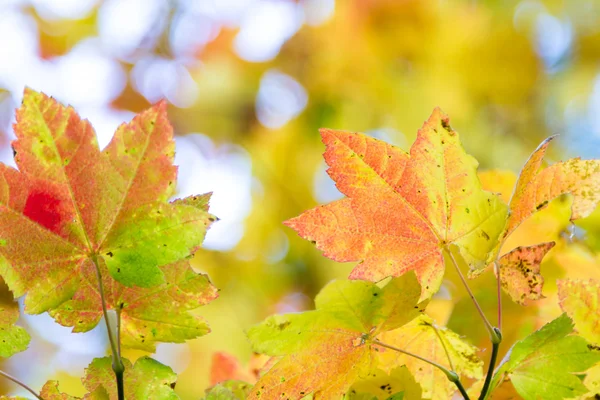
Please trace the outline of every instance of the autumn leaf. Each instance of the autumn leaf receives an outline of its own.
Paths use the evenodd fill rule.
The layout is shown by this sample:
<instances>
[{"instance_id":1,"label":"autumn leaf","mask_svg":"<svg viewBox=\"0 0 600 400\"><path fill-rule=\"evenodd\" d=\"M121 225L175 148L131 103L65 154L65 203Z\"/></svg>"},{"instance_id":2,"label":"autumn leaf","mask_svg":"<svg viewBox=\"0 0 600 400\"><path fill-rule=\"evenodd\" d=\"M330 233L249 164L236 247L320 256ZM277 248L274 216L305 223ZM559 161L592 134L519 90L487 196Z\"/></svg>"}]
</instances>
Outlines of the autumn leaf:
<instances>
[{"instance_id":1,"label":"autumn leaf","mask_svg":"<svg viewBox=\"0 0 600 400\"><path fill-rule=\"evenodd\" d=\"M166 282L152 288L126 287L113 280L108 274L102 274L107 308L114 310L119 314L121 344L125 347L149 351L154 351L157 342L171 342L180 343L206 334L211 331L203 318L192 313L193 310L215 299L219 293L211 284L206 275L197 273L191 269L188 261L181 261L161 268L163 272ZM103 314L96 272L93 265L87 264L82 267L83 278L72 299L65 302L49 312L63 326L72 326L74 332L85 332L94 328L102 318ZM102 272L106 271L101 267Z\"/></svg>"},{"instance_id":2,"label":"autumn leaf","mask_svg":"<svg viewBox=\"0 0 600 400\"><path fill-rule=\"evenodd\" d=\"M382 330L393 329L409 321L422 311L418 303L421 291L414 272L391 280L382 289L373 283L365 281L335 281L326 286L315 299L316 310L302 313L271 316L262 323L252 328L247 333L255 352L283 357L263 375L255 385L248 398L300 398L313 392L316 399L330 399L342 396L358 378L366 376L372 370L376 349L373 340Z\"/></svg>"},{"instance_id":3,"label":"autumn leaf","mask_svg":"<svg viewBox=\"0 0 600 400\"><path fill-rule=\"evenodd\" d=\"M388 400L391 396L396 395L395 399L417 400L421 399L421 386L420 386L405 365L391 370L389 374L380 369L373 371L369 376L354 383L344 398L346 400Z\"/></svg>"},{"instance_id":4,"label":"autumn leaf","mask_svg":"<svg viewBox=\"0 0 600 400\"><path fill-rule=\"evenodd\" d=\"M81 284L85 270L97 263L106 268L114 279L127 286L151 287L166 282L162 267L189 257L200 245L207 228L215 218L201 207L184 202L167 203L175 188L176 168L172 165L174 150L172 131L166 115L166 103L161 103L135 117L130 123L121 125L107 147L100 152L94 131L88 121L80 119L72 108L62 106L53 99L27 89L15 125L17 139L13 144L18 171L5 165L0 165L0 236L3 244L0 248L0 273L16 296L28 294L25 303L27 312L38 313L52 309L70 298Z\"/></svg>"},{"instance_id":5,"label":"autumn leaf","mask_svg":"<svg viewBox=\"0 0 600 400\"><path fill-rule=\"evenodd\" d=\"M478 379L482 377L483 362L477 357L477 348L463 341L460 336L448 329L436 326L433 320L428 315L422 315L403 327L382 334L380 340L385 343L402 349L435 362L457 373L471 378ZM405 365L422 387L423 391L423 397L438 400L447 400L457 388L448 380L444 372L433 366L410 356L387 349L382 349L378 354L382 368L389 370L396 366Z\"/></svg>"},{"instance_id":6,"label":"autumn leaf","mask_svg":"<svg viewBox=\"0 0 600 400\"><path fill-rule=\"evenodd\" d=\"M104 268L100 266L106 304L108 309L116 310L119 314L121 343L124 347L135 348L148 351L154 351L156 342L181 342L207 334L211 330L202 318L189 312L217 298L218 293L205 275L194 272L186 259L185 260L161 267L166 282L151 288L133 287L129 288L114 281ZM94 328L103 316L101 299L98 287L96 270L90 263L82 267L83 278L80 285L71 299L49 312L63 326L72 326L74 332L85 332ZM177 203L184 202L207 212L211 194L207 194L174 201Z\"/></svg>"},{"instance_id":7,"label":"autumn leaf","mask_svg":"<svg viewBox=\"0 0 600 400\"><path fill-rule=\"evenodd\" d=\"M512 300L522 305L526 305L526 300L536 300L542 298L542 290L544 279L540 272L540 265L542 260L548 251L554 247L555 242L550 242L532 246L519 247L501 257L498 261L499 278L503 289L508 293Z\"/></svg>"},{"instance_id":8,"label":"autumn leaf","mask_svg":"<svg viewBox=\"0 0 600 400\"><path fill-rule=\"evenodd\" d=\"M600 314L600 282L592 279L586 281L580 280L567 280L558 280L558 296L562 310L568 314L575 324L575 328L579 334L589 342L595 345L600 345L600 327L598 323L598 317Z\"/></svg>"},{"instance_id":9,"label":"autumn leaf","mask_svg":"<svg viewBox=\"0 0 600 400\"><path fill-rule=\"evenodd\" d=\"M325 159L329 167L328 172L346 198L308 211L286 223L304 238L315 242L324 255L337 261L362 261L351 273L350 278L377 281L388 276L397 276L414 269L423 289L423 299L438 291L444 272L444 252L449 244L456 244L471 267L481 267L488 258L488 253L495 248L497 239L504 227L507 212L506 206L497 195L483 191L476 172L477 161L465 153L457 134L449 125L449 119L440 109L436 109L420 130L409 154L393 146L361 134L323 129L321 135L326 146Z\"/></svg>"},{"instance_id":10,"label":"autumn leaf","mask_svg":"<svg viewBox=\"0 0 600 400\"><path fill-rule=\"evenodd\" d=\"M581 381L574 373L584 372L600 360L600 353L592 350L585 340L579 336L571 335L573 328L572 322L567 315L563 314L523 340L515 343L499 366L492 382L492 388L504 379L509 377L515 389L525 400L535 400L540 399L549 400L569 398L584 394L588 391Z\"/></svg>"},{"instance_id":11,"label":"autumn leaf","mask_svg":"<svg viewBox=\"0 0 600 400\"><path fill-rule=\"evenodd\" d=\"M12 297L12 295L8 290L0 291L0 357L7 358L15 354L27 349L31 338L24 328L15 325L19 317L19 307Z\"/></svg>"},{"instance_id":12,"label":"autumn leaf","mask_svg":"<svg viewBox=\"0 0 600 400\"><path fill-rule=\"evenodd\" d=\"M540 144L523 167L515 188L510 204L510 212L504 237L508 236L526 219L534 213L546 207L551 200L564 193L569 193L573 197L571 221L588 216L593 211L600 200L600 160L582 160L578 158L571 159L565 162L558 162L546 168L541 169L543 158L550 143L554 137L550 137Z\"/></svg>"},{"instance_id":13,"label":"autumn leaf","mask_svg":"<svg viewBox=\"0 0 600 400\"><path fill-rule=\"evenodd\" d=\"M46 382L41 391L40 396L45 400L82 400L80 398L63 393L59 390L59 382L51 380ZM109 396L106 390L103 387L99 387L91 393L87 393L83 398L85 400L109 400Z\"/></svg>"},{"instance_id":14,"label":"autumn leaf","mask_svg":"<svg viewBox=\"0 0 600 400\"><path fill-rule=\"evenodd\" d=\"M551 201L566 192L572 196L570 221L588 216L593 211L600 200L600 160L583 160L576 158L563 162L559 162L542 169L543 159L547 149L554 137L550 137L540 144L530 157L523 168L517 181L510 203L510 211L506 228L490 259L490 263L502 252L506 239L525 221L535 213L546 208ZM536 299L542 294L543 278L539 272L542 259L549 249L545 243L516 249L500 258L502 285L514 301L524 305L525 298ZM471 278L479 275L482 271L475 268L470 273ZM523 265L527 265L527 271L521 271ZM500 186L498 182L486 186Z\"/></svg>"}]
</instances>

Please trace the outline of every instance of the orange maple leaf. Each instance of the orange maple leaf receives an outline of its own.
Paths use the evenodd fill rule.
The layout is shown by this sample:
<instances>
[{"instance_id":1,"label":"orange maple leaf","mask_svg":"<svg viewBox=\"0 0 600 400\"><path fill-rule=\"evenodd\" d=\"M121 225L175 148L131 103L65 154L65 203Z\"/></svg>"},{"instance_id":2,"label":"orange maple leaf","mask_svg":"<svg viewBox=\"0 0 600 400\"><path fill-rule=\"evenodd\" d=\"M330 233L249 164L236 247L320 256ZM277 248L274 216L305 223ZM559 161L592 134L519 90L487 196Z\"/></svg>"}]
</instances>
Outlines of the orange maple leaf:
<instances>
[{"instance_id":1,"label":"orange maple leaf","mask_svg":"<svg viewBox=\"0 0 600 400\"><path fill-rule=\"evenodd\" d=\"M449 125L449 119L440 109L436 109L420 130L409 154L398 148L362 134L322 129L321 134L326 147L325 159L329 167L328 172L346 198L308 211L285 223L303 237L314 242L324 255L336 261L362 261L351 273L350 279L380 280L388 276L398 276L410 270L415 271L423 290L422 297L427 297L439 289L444 271L444 252L449 251L449 245L456 244L471 267L483 266L505 225L507 207L497 195L482 190L476 173L477 161L466 153L460 143L458 135Z\"/></svg>"}]
</instances>

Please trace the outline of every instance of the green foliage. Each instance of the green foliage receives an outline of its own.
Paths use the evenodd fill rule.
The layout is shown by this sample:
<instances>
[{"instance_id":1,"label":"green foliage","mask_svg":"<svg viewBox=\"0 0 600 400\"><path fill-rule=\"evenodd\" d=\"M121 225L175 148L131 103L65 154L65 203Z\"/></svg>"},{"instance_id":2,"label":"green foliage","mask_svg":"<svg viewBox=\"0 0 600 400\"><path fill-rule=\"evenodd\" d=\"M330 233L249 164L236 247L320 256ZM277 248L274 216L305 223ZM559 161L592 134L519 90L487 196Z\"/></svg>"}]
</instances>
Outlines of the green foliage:
<instances>
[{"instance_id":1,"label":"green foliage","mask_svg":"<svg viewBox=\"0 0 600 400\"><path fill-rule=\"evenodd\" d=\"M587 389L574 373L582 373L600 361L600 352L594 349L582 338L571 334L573 330L573 323L567 315L563 314L523 340L515 343L508 355L497 372L495 377L497 381L508 377L519 394L526 400L535 400L541 398L550 400L571 398L587 393Z\"/></svg>"},{"instance_id":2,"label":"green foliage","mask_svg":"<svg viewBox=\"0 0 600 400\"><path fill-rule=\"evenodd\" d=\"M4 292L7 295L0 297L0 357L7 358L26 349L30 341L30 337L24 328L15 325L19 316L19 309L17 304L12 298L9 293Z\"/></svg>"}]
</instances>

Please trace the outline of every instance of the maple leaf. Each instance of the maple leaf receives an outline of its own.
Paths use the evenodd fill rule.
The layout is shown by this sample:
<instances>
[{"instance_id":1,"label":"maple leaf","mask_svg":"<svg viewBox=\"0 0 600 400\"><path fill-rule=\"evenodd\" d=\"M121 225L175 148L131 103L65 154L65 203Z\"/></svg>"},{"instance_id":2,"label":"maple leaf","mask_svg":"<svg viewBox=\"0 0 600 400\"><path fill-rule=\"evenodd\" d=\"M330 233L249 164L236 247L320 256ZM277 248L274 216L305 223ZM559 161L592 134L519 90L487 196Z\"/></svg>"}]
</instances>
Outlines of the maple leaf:
<instances>
[{"instance_id":1,"label":"maple leaf","mask_svg":"<svg viewBox=\"0 0 600 400\"><path fill-rule=\"evenodd\" d=\"M217 291L211 284L206 275L194 272L186 260L162 267L166 282L152 288L126 287L116 282L107 274L102 275L107 308L114 310L119 314L121 344L125 347L149 351L154 351L157 342L171 342L180 343L207 334L211 330L202 317L189 313L194 309L211 301L218 296ZM50 311L50 315L61 325L72 326L74 332L85 332L94 328L99 322L103 315L102 307L95 268L91 265L87 265L82 268L83 278L72 299L67 301Z\"/></svg>"},{"instance_id":2,"label":"maple leaf","mask_svg":"<svg viewBox=\"0 0 600 400\"><path fill-rule=\"evenodd\" d=\"M517 392L526 400L535 400L540 399L549 400L569 398L584 394L588 391L581 381L574 373L584 372L600 360L600 353L592 350L583 337L572 335L573 323L565 313L560 316L523 340L515 343L505 358L500 364L490 386L494 387L502 380L509 378Z\"/></svg>"},{"instance_id":3,"label":"maple leaf","mask_svg":"<svg viewBox=\"0 0 600 400\"><path fill-rule=\"evenodd\" d=\"M25 308L30 313L40 313L56 307L74 295L88 271L97 263L100 269L106 269L114 279L126 286L151 287L165 283L165 266L186 259L198 248L210 223L216 219L203 208L201 201L167 202L175 187L176 167L172 165L174 152L172 129L166 117L166 103L162 102L135 117L130 123L121 125L106 148L100 152L94 131L88 121L80 119L72 108L63 106L45 95L26 89L15 127L17 139L13 144L18 170L0 164L0 236L4 244L0 248L0 273L17 297L27 293Z\"/></svg>"},{"instance_id":4,"label":"maple leaf","mask_svg":"<svg viewBox=\"0 0 600 400\"><path fill-rule=\"evenodd\" d=\"M600 344L600 327L598 323L598 316L600 313L600 282L592 279L586 281L578 280L570 280L560 280L557 282L559 299L562 310L568 314L575 324L575 328L579 334L589 342L596 345Z\"/></svg>"},{"instance_id":5,"label":"maple leaf","mask_svg":"<svg viewBox=\"0 0 600 400\"><path fill-rule=\"evenodd\" d=\"M542 169L543 158L550 143L555 137L550 137L541 143L526 162L515 185L514 191L510 202L510 212L505 230L495 250L491 254L490 263L503 251L505 240L526 220L535 213L546 208L551 201L566 192L572 196L570 221L588 216L595 208L600 200L600 160L583 160L576 158L563 162L559 162ZM550 249L545 243L513 250L500 259L502 285L514 301L524 305L525 298L534 299L540 298L543 284L543 279L540 273L540 265L543 258ZM477 277L484 269L471 268L470 277ZM506 173L505 181L510 182L510 175ZM499 178L500 172L490 174ZM523 265L527 265L526 271L521 270ZM500 183L496 182L492 185L498 187Z\"/></svg>"},{"instance_id":6,"label":"maple leaf","mask_svg":"<svg viewBox=\"0 0 600 400\"><path fill-rule=\"evenodd\" d=\"M286 222L304 238L315 242L324 255L337 261L362 261L351 273L350 278L376 281L389 276L398 276L410 270L415 271L423 289L423 299L436 292L440 286L444 270L444 252L449 244L456 244L469 265L476 268L485 262L504 226L507 212L506 206L497 195L482 190L476 172L478 161L466 154L460 143L458 135L449 125L449 117L436 108L419 132L409 154L393 146L361 134L324 129L320 131L327 150L324 156L329 167L328 172L338 188L347 198L310 210Z\"/></svg>"},{"instance_id":7,"label":"maple leaf","mask_svg":"<svg viewBox=\"0 0 600 400\"><path fill-rule=\"evenodd\" d=\"M399 399L416 400L421 399L422 389L405 365L391 370L389 374L380 369L376 369L365 379L360 380L353 384L349 391L344 398L346 400L382 400Z\"/></svg>"},{"instance_id":8,"label":"maple leaf","mask_svg":"<svg viewBox=\"0 0 600 400\"><path fill-rule=\"evenodd\" d=\"M571 221L588 216L595 208L600 200L600 160L582 160L578 158L571 159L565 162L558 162L546 168L541 169L543 158L550 143L555 137L550 137L541 143L528 160L522 170L516 185L510 204L510 212L504 237L509 236L521 223L535 212L545 208L551 200L564 193L570 193L573 198L571 217Z\"/></svg>"},{"instance_id":9,"label":"maple leaf","mask_svg":"<svg viewBox=\"0 0 600 400\"><path fill-rule=\"evenodd\" d=\"M372 341L381 331L395 328L409 321L421 312L422 305L418 304L421 290L414 273L393 279L382 289L373 283L365 281L336 281L326 286L315 299L316 310L297 314L274 315L249 330L248 336L255 351L282 358L263 375L255 385L249 397L271 399L276 397L299 398L314 393L315 399L340 398L358 378L367 374L371 370L376 346Z\"/></svg>"},{"instance_id":10,"label":"maple leaf","mask_svg":"<svg viewBox=\"0 0 600 400\"><path fill-rule=\"evenodd\" d=\"M549 242L532 246L518 247L503 256L498 260L499 272L499 278L503 288L515 302L525 306L526 299L535 300L542 298L542 288L544 280L540 272L540 265L542 260L548 251L554 247L555 242Z\"/></svg>"},{"instance_id":11,"label":"maple leaf","mask_svg":"<svg viewBox=\"0 0 600 400\"><path fill-rule=\"evenodd\" d=\"M2 290L0 297L0 357L7 358L19 352L23 351L27 348L31 338L24 328L15 325L19 317L19 309L18 305L14 300L11 293L6 290Z\"/></svg>"},{"instance_id":12,"label":"maple leaf","mask_svg":"<svg viewBox=\"0 0 600 400\"><path fill-rule=\"evenodd\" d=\"M397 347L435 362L459 374L478 379L482 377L483 362L477 357L477 348L463 341L460 336L448 329L436 326L433 320L428 315L422 315L401 328L399 328L382 334L380 340L385 343ZM386 349L382 349L378 354L382 367L388 370L396 366L405 365L422 387L423 391L423 397L438 400L447 400L457 388L449 381L444 372L434 366L407 355Z\"/></svg>"}]
</instances>

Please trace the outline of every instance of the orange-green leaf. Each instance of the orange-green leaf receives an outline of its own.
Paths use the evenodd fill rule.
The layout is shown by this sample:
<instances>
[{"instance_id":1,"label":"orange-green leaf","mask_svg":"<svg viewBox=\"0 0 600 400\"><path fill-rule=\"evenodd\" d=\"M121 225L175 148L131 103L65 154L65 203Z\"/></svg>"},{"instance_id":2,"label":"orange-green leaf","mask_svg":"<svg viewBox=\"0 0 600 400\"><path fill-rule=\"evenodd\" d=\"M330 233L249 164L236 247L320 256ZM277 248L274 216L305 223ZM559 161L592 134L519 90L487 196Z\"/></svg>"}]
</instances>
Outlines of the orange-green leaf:
<instances>
[{"instance_id":1,"label":"orange-green leaf","mask_svg":"<svg viewBox=\"0 0 600 400\"><path fill-rule=\"evenodd\" d=\"M21 327L15 325L19 315L19 310L18 305L14 300L10 291L2 291L0 297L0 357L7 358L26 349L30 341L30 335Z\"/></svg>"},{"instance_id":2,"label":"orange-green leaf","mask_svg":"<svg viewBox=\"0 0 600 400\"><path fill-rule=\"evenodd\" d=\"M469 264L474 267L482 267L504 227L506 216L506 206L497 195L483 191L476 172L477 161L465 153L457 134L449 125L449 118L437 108L420 130L409 154L393 146L361 134L323 129L321 135L326 146L325 159L329 167L328 172L346 198L308 211L286 222L303 237L314 242L324 255L337 261L362 261L352 272L350 278L376 281L389 276L398 276L414 269L422 286L424 298L438 290L444 273L443 250L450 244L456 244Z\"/></svg>"},{"instance_id":3,"label":"orange-green leaf","mask_svg":"<svg viewBox=\"0 0 600 400\"><path fill-rule=\"evenodd\" d=\"M483 363L477 356L477 348L465 342L455 333L443 327L437 327L431 318L426 315L422 315L408 324L398 329L384 333L380 337L381 342L391 345L433 361L467 377L478 379L482 377L482 369ZM386 348L380 348L379 353L380 364L384 370L390 370L396 366L405 365L421 385L423 392L423 397L435 400L447 400L456 389L441 370L420 360Z\"/></svg>"},{"instance_id":4,"label":"orange-green leaf","mask_svg":"<svg viewBox=\"0 0 600 400\"><path fill-rule=\"evenodd\" d=\"M81 398L69 395L60 391L58 381L50 380L45 383L41 390L40 395L44 400L81 400ZM86 400L108 400L108 396L106 391L98 391L94 394L87 394L85 397Z\"/></svg>"},{"instance_id":5,"label":"orange-green leaf","mask_svg":"<svg viewBox=\"0 0 600 400\"><path fill-rule=\"evenodd\" d=\"M27 312L38 313L52 309L72 297L85 279L85 271L94 267L93 260L109 271L112 277L126 286L152 287L165 282L164 266L187 258L198 248L213 217L201 207L183 202L167 203L175 188L176 168L173 164L174 143L164 101L137 116L130 123L121 125L107 148L100 152L94 131L88 121L82 120L71 107L64 107L53 99L26 89L15 127L17 139L13 144L18 170L0 164L0 238L3 244L0 248L0 273L17 297L28 293L25 303Z\"/></svg>"},{"instance_id":6,"label":"orange-green leaf","mask_svg":"<svg viewBox=\"0 0 600 400\"><path fill-rule=\"evenodd\" d=\"M420 314L418 302L421 291L415 275L411 273L391 280L383 289L368 281L336 281L326 286L316 298L316 310L297 314L275 315L249 330L248 335L255 351L273 356L283 356L255 385L249 399L298 398L314 393L316 399L327 399L340 398L358 378L365 376L374 366L375 349L372 341L382 330L395 328ZM404 314L405 318L396 318L395 325L385 324L389 317Z\"/></svg>"},{"instance_id":7,"label":"orange-green leaf","mask_svg":"<svg viewBox=\"0 0 600 400\"><path fill-rule=\"evenodd\" d=\"M510 296L512 300L522 305L526 305L526 300L536 300L542 297L542 289L544 281L543 277L540 272L540 265L547 252L554 247L555 242L549 242L536 245L516 248L510 252L501 257L498 262L500 280L503 288Z\"/></svg>"},{"instance_id":8,"label":"orange-green leaf","mask_svg":"<svg viewBox=\"0 0 600 400\"><path fill-rule=\"evenodd\" d=\"M575 324L575 328L579 334L589 342L596 345L600 344L600 327L598 320L600 313L600 282L592 279L586 281L580 280L571 280L567 279L557 281L558 289L558 295L562 310L568 314Z\"/></svg>"},{"instance_id":9,"label":"orange-green leaf","mask_svg":"<svg viewBox=\"0 0 600 400\"><path fill-rule=\"evenodd\" d=\"M217 290L211 284L206 275L194 272L186 260L162 267L166 282L152 288L132 287L128 288L111 279L107 273L103 274L106 304L108 308L116 310L120 313L120 322L121 342L123 346L154 352L156 342L181 342L201 336L209 332L209 327L201 317L189 312L194 309L211 301L218 296ZM83 268L83 280L72 299L64 303L49 313L61 324L74 327L74 332L85 332L95 327L103 316L100 296L98 290L96 271L92 266L88 265Z\"/></svg>"},{"instance_id":10,"label":"orange-green leaf","mask_svg":"<svg viewBox=\"0 0 600 400\"><path fill-rule=\"evenodd\" d=\"M515 188L510 204L511 213L508 220L505 236L509 235L526 219L537 211L546 207L551 200L564 193L570 193L573 197L571 221L588 216L593 211L600 200L600 160L582 160L578 158L571 159L565 162L559 162L541 170L544 155L551 141L555 137L550 137L540 144L523 167Z\"/></svg>"}]
</instances>

